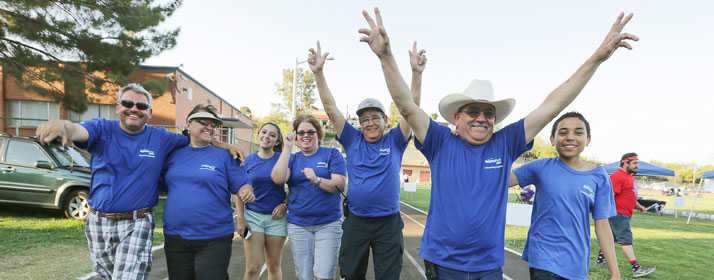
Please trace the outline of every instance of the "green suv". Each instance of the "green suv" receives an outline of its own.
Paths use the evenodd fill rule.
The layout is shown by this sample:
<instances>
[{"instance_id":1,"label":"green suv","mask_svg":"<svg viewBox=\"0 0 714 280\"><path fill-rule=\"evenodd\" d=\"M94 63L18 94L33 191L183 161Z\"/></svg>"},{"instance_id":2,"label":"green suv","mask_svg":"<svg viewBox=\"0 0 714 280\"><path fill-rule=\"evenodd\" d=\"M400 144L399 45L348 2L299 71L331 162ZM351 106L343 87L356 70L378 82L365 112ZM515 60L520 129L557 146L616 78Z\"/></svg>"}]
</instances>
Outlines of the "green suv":
<instances>
[{"instance_id":1,"label":"green suv","mask_svg":"<svg viewBox=\"0 0 714 280\"><path fill-rule=\"evenodd\" d=\"M42 146L36 138L16 137L11 135L0 133L0 203L23 206L38 207L63 210L68 218L83 220L87 217L89 210L87 202L91 176L89 155L73 147L53 146Z\"/></svg>"}]
</instances>

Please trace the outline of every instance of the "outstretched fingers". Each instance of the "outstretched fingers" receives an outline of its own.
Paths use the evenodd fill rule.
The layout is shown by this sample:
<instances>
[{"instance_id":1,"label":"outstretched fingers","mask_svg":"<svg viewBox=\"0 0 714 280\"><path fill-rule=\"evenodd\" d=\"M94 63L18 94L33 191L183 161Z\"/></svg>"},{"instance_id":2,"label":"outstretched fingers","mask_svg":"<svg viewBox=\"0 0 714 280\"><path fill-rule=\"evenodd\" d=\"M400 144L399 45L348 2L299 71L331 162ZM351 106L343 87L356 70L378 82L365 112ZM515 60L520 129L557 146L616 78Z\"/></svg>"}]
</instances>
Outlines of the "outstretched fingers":
<instances>
[{"instance_id":1,"label":"outstretched fingers","mask_svg":"<svg viewBox=\"0 0 714 280\"><path fill-rule=\"evenodd\" d=\"M368 23L371 29L375 29L376 27L376 25L374 21L371 17L366 10L362 10L364 11L362 13L365 18L365 19ZM362 33L361 31L359 32ZM363 29L359 29L361 30Z\"/></svg>"}]
</instances>

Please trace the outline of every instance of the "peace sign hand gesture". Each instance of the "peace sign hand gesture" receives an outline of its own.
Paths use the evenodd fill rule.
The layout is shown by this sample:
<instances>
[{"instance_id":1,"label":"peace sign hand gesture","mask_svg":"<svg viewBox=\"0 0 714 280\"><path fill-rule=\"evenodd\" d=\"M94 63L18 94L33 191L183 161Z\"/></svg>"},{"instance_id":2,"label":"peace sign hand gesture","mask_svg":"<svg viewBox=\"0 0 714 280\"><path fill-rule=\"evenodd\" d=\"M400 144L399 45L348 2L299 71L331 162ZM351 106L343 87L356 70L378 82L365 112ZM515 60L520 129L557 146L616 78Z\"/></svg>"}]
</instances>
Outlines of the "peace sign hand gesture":
<instances>
[{"instance_id":1,"label":"peace sign hand gesture","mask_svg":"<svg viewBox=\"0 0 714 280\"><path fill-rule=\"evenodd\" d=\"M598 48L593 56L597 62L603 62L609 58L617 48L623 47L631 50L632 46L625 40L639 41L638 37L632 34L626 33L622 33L624 26L630 21L634 14L631 13L625 17L623 12L620 14L611 28L604 41Z\"/></svg>"},{"instance_id":2,"label":"peace sign hand gesture","mask_svg":"<svg viewBox=\"0 0 714 280\"><path fill-rule=\"evenodd\" d=\"M376 20L376 24L370 16L367 11L363 10L363 15L368 23L370 27L369 29L365 28L359 29L359 33L366 35L366 37L361 37L360 40L362 42L366 42L370 47L375 54L379 57L383 57L391 55L391 51L389 43L389 39L384 28L382 19L381 14L378 8L375 8L374 11Z\"/></svg>"},{"instance_id":3,"label":"peace sign hand gesture","mask_svg":"<svg viewBox=\"0 0 714 280\"><path fill-rule=\"evenodd\" d=\"M316 50L312 48L309 49L308 63L310 68L313 73L317 73L322 71L324 66L325 61L326 61L329 54L329 52L322 53L320 43L321 42L317 41L317 50Z\"/></svg>"},{"instance_id":4,"label":"peace sign hand gesture","mask_svg":"<svg viewBox=\"0 0 714 280\"><path fill-rule=\"evenodd\" d=\"M413 45L413 49L409 51L411 68L413 72L421 73L424 71L427 60L425 53L426 52L424 49L417 51L417 42L415 41Z\"/></svg>"}]
</instances>

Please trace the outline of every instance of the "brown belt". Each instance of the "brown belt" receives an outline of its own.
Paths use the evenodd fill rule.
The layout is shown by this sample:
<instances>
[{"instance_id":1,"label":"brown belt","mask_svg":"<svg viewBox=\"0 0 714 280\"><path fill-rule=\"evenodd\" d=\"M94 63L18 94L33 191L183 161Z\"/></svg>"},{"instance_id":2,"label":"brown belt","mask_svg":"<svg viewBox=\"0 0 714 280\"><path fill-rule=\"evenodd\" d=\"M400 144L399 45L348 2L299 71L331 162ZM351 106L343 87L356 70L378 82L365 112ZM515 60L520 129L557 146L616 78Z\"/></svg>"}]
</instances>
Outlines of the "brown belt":
<instances>
[{"instance_id":1,"label":"brown belt","mask_svg":"<svg viewBox=\"0 0 714 280\"><path fill-rule=\"evenodd\" d=\"M100 217L103 217L114 221L129 220L137 219L146 217L146 213L151 213L153 210L153 208L147 208L136 210L131 212L123 213L106 213L100 212L90 208L89 211L96 214Z\"/></svg>"}]
</instances>

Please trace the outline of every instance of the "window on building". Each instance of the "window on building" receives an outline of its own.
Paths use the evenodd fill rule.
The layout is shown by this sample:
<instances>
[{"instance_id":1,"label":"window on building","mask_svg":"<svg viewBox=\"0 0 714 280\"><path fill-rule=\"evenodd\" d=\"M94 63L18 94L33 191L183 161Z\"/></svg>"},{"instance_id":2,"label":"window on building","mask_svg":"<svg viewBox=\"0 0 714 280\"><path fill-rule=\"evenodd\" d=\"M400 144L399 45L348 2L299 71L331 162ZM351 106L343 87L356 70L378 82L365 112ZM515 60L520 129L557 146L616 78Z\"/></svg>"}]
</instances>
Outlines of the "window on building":
<instances>
[{"instance_id":1,"label":"window on building","mask_svg":"<svg viewBox=\"0 0 714 280\"><path fill-rule=\"evenodd\" d=\"M103 118L111 120L117 120L119 119L115 112L116 112L115 104L88 104L87 110L83 113L69 112L69 120L74 122L78 122L92 119L97 118Z\"/></svg>"},{"instance_id":2,"label":"window on building","mask_svg":"<svg viewBox=\"0 0 714 280\"><path fill-rule=\"evenodd\" d=\"M15 127L36 127L40 124L48 120L55 119L59 119L60 111L58 103L42 101L12 100L7 100L6 105L6 110L10 119L8 121L8 126Z\"/></svg>"}]
</instances>

